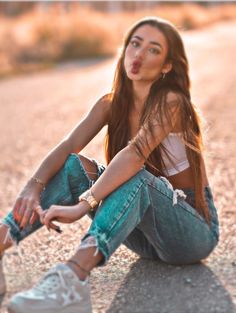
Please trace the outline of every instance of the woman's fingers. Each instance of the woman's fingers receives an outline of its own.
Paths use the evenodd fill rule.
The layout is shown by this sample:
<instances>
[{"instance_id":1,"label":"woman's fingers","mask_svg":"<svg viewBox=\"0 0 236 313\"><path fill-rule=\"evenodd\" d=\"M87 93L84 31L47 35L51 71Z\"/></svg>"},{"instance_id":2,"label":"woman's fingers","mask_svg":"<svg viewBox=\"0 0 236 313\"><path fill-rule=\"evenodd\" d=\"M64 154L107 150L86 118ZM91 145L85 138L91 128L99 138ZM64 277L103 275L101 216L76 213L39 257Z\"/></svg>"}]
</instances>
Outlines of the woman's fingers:
<instances>
[{"instance_id":1,"label":"woman's fingers","mask_svg":"<svg viewBox=\"0 0 236 313\"><path fill-rule=\"evenodd\" d=\"M61 230L59 226L54 224L52 221L53 220L57 219L57 218L59 215L59 211L56 206L52 206L51 205L50 210L43 210L41 206L39 204L38 206L34 208L34 213L38 215L36 216L39 216L41 223L45 225L49 231L52 229L58 232L59 233L61 233ZM33 217L32 218L33 220Z\"/></svg>"},{"instance_id":2,"label":"woman's fingers","mask_svg":"<svg viewBox=\"0 0 236 313\"><path fill-rule=\"evenodd\" d=\"M56 218L58 215L57 209L53 207L51 207L50 210L49 209L43 217L44 224L48 227L50 227L50 222L52 225L52 220Z\"/></svg>"},{"instance_id":3,"label":"woman's fingers","mask_svg":"<svg viewBox=\"0 0 236 313\"><path fill-rule=\"evenodd\" d=\"M17 221L19 225L20 225L24 215L24 213L28 205L27 206L27 201L24 199L22 199L21 204L18 209L17 212Z\"/></svg>"},{"instance_id":4,"label":"woman's fingers","mask_svg":"<svg viewBox=\"0 0 236 313\"><path fill-rule=\"evenodd\" d=\"M41 206L39 205L38 205L34 208L34 212L39 216L40 220L41 223L44 224L43 217L44 219L44 216L48 210L43 210Z\"/></svg>"},{"instance_id":5,"label":"woman's fingers","mask_svg":"<svg viewBox=\"0 0 236 313\"><path fill-rule=\"evenodd\" d=\"M29 206L25 209L24 214L21 220L20 224L20 228L22 229L26 226L32 215L33 209L32 211L31 206L30 208Z\"/></svg>"},{"instance_id":6,"label":"woman's fingers","mask_svg":"<svg viewBox=\"0 0 236 313\"><path fill-rule=\"evenodd\" d=\"M38 204L34 209L34 213L35 212L40 216L47 210L44 211L41 206L41 205Z\"/></svg>"},{"instance_id":7,"label":"woman's fingers","mask_svg":"<svg viewBox=\"0 0 236 313\"><path fill-rule=\"evenodd\" d=\"M34 209L35 205L39 206L36 204L38 203L33 200L27 200L29 201L24 200L26 201L22 201L20 208L18 210L18 223L21 229L25 228L25 227L31 220L33 216L36 221L37 215L35 219Z\"/></svg>"},{"instance_id":8,"label":"woman's fingers","mask_svg":"<svg viewBox=\"0 0 236 313\"><path fill-rule=\"evenodd\" d=\"M58 219L60 215L60 211L58 207L54 206L52 207L50 207L50 208L43 217L43 221L45 225L46 225L48 230L50 230L50 228L58 232L59 233L61 233L61 231L60 227L52 222L53 220L57 220Z\"/></svg>"},{"instance_id":9,"label":"woman's fingers","mask_svg":"<svg viewBox=\"0 0 236 313\"><path fill-rule=\"evenodd\" d=\"M49 227L50 228L56 229L54 228L58 227L49 221L45 220L45 216L48 214L48 210L43 210L41 206L39 204L34 210L35 213L39 216L40 220L40 222L46 226L49 231Z\"/></svg>"},{"instance_id":10,"label":"woman's fingers","mask_svg":"<svg viewBox=\"0 0 236 313\"><path fill-rule=\"evenodd\" d=\"M18 198L15 203L13 209L13 216L16 222L18 222L19 217L18 212L19 209L21 205L22 199L20 198Z\"/></svg>"},{"instance_id":11,"label":"woman's fingers","mask_svg":"<svg viewBox=\"0 0 236 313\"><path fill-rule=\"evenodd\" d=\"M24 211L24 215L21 222L21 227L23 228L28 224L31 217L33 213L33 208L37 202L33 199L29 199L31 200L28 200L25 212Z\"/></svg>"},{"instance_id":12,"label":"woman's fingers","mask_svg":"<svg viewBox=\"0 0 236 313\"><path fill-rule=\"evenodd\" d=\"M50 232L50 229L52 229L58 232L59 233L61 233L60 227L52 222L49 222L48 226L49 225L48 229Z\"/></svg>"},{"instance_id":13,"label":"woman's fingers","mask_svg":"<svg viewBox=\"0 0 236 313\"><path fill-rule=\"evenodd\" d=\"M23 207L25 202L24 202L22 198L20 198L17 203L17 205L14 212L15 212L15 216L17 224L18 223L20 223L22 217L20 213L22 210L21 208Z\"/></svg>"},{"instance_id":14,"label":"woman's fingers","mask_svg":"<svg viewBox=\"0 0 236 313\"><path fill-rule=\"evenodd\" d=\"M39 217L37 213L33 210L33 212L29 222L30 225L32 225L37 221L35 220L39 219Z\"/></svg>"}]
</instances>

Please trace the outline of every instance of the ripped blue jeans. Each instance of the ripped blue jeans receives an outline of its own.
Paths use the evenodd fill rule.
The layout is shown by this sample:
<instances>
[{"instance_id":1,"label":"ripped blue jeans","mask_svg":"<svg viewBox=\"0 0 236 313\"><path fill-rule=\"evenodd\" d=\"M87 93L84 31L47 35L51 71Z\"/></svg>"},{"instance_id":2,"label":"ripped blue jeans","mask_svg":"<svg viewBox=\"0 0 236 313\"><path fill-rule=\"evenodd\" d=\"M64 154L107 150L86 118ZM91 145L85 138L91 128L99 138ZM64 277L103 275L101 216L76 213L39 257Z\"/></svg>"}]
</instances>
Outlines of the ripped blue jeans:
<instances>
[{"instance_id":1,"label":"ripped blue jeans","mask_svg":"<svg viewBox=\"0 0 236 313\"><path fill-rule=\"evenodd\" d=\"M98 266L106 265L111 255L122 243L142 257L165 262L171 264L189 264L198 262L207 257L213 250L219 241L219 227L217 213L213 200L210 187L205 187L205 196L210 211L211 219L210 227L191 205L194 201L194 193L193 189L174 190L166 178L162 177L156 177L143 168L138 173L103 200L93 215L89 214L92 221L89 229L82 239L79 249L84 249L91 246L96 246L96 253L101 252L104 257ZM41 205L43 209L48 209L52 204L65 205L73 205L77 203L79 195L89 188L94 183L87 174L78 155L73 153L69 155L63 166L58 172L48 183L41 195ZM40 221L36 221L33 225L28 225L22 231L14 220L12 211L2 220L4 224L8 225L11 238L17 243L41 227ZM98 177L105 171L104 166L93 160L97 166L97 173Z\"/></svg>"}]
</instances>

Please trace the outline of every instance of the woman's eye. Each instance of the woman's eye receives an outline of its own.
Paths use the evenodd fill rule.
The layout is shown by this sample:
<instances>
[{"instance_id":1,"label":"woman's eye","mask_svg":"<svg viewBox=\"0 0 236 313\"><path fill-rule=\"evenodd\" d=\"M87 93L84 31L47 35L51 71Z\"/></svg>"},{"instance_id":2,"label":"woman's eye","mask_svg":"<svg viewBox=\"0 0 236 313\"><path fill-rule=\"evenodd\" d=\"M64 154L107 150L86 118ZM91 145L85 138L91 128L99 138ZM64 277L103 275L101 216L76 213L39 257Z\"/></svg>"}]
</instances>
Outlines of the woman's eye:
<instances>
[{"instance_id":1,"label":"woman's eye","mask_svg":"<svg viewBox=\"0 0 236 313\"><path fill-rule=\"evenodd\" d=\"M148 50L152 52L150 53L159 54L159 50L154 48L151 48Z\"/></svg>"},{"instance_id":2,"label":"woman's eye","mask_svg":"<svg viewBox=\"0 0 236 313\"><path fill-rule=\"evenodd\" d=\"M135 47L136 47L140 44L136 41L131 41L131 45Z\"/></svg>"}]
</instances>

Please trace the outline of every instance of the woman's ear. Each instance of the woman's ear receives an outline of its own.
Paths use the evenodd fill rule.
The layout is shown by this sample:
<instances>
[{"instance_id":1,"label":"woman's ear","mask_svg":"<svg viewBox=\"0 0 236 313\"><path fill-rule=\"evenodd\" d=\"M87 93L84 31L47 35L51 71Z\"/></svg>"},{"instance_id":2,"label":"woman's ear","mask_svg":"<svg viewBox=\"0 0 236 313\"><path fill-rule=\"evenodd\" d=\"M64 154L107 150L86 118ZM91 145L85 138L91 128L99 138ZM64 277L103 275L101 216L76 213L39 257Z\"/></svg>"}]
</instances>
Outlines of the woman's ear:
<instances>
[{"instance_id":1,"label":"woman's ear","mask_svg":"<svg viewBox=\"0 0 236 313\"><path fill-rule=\"evenodd\" d=\"M167 73L171 71L172 67L172 63L167 63L163 66L162 73L168 74Z\"/></svg>"}]
</instances>

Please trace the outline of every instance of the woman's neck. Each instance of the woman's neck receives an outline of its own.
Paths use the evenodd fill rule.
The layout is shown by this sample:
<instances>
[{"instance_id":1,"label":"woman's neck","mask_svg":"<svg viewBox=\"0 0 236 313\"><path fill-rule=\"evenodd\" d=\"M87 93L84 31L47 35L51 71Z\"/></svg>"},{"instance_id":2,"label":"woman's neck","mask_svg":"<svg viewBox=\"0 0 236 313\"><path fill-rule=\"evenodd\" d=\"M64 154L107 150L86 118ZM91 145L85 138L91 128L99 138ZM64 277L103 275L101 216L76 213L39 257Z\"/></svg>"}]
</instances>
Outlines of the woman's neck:
<instances>
[{"instance_id":1,"label":"woman's neck","mask_svg":"<svg viewBox=\"0 0 236 313\"><path fill-rule=\"evenodd\" d=\"M145 102L148 96L150 89L151 85L150 82L133 81L133 85L134 101L134 110L137 112L141 112L143 108Z\"/></svg>"}]
</instances>

